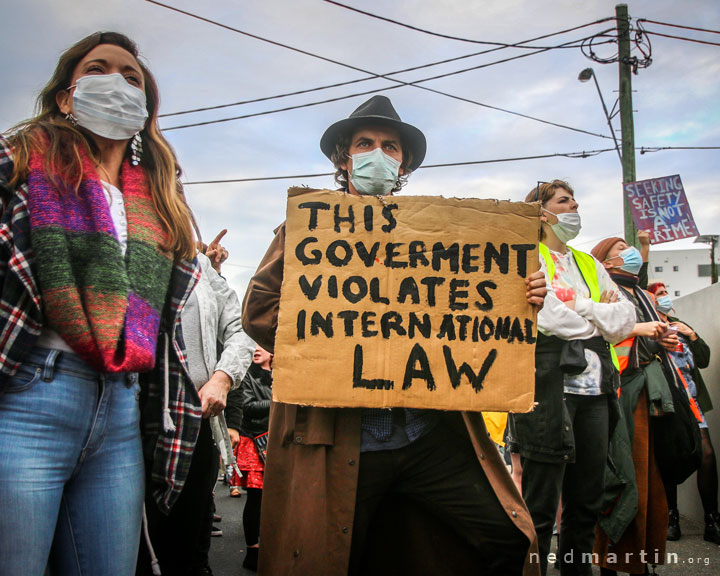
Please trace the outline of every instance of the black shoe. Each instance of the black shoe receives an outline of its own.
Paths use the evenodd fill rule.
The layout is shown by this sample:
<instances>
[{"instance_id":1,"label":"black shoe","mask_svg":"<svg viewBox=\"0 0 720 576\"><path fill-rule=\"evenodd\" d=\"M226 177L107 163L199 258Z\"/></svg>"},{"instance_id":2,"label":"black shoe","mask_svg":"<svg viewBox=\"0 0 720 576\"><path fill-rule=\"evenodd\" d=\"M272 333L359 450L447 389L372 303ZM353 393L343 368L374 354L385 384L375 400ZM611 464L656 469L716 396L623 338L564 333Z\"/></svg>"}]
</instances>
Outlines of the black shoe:
<instances>
[{"instance_id":1,"label":"black shoe","mask_svg":"<svg viewBox=\"0 0 720 576\"><path fill-rule=\"evenodd\" d=\"M217 514L213 514L213 522L220 522L222 521L222 517L221 516Z\"/></svg>"},{"instance_id":2,"label":"black shoe","mask_svg":"<svg viewBox=\"0 0 720 576\"><path fill-rule=\"evenodd\" d=\"M720 514L716 512L705 515L705 523L704 540L720 545Z\"/></svg>"},{"instance_id":3,"label":"black shoe","mask_svg":"<svg viewBox=\"0 0 720 576\"><path fill-rule=\"evenodd\" d=\"M243 562L242 566L246 569L257 573L259 548L255 547L248 547L246 551L246 556Z\"/></svg>"},{"instance_id":4,"label":"black shoe","mask_svg":"<svg viewBox=\"0 0 720 576\"><path fill-rule=\"evenodd\" d=\"M216 537L224 536L223 535L223 530L218 527L213 525L211 531L211 536Z\"/></svg>"},{"instance_id":5,"label":"black shoe","mask_svg":"<svg viewBox=\"0 0 720 576\"><path fill-rule=\"evenodd\" d=\"M677 509L670 509L669 512L669 522L667 532L667 541L678 541L681 537L681 531L679 521L679 513Z\"/></svg>"}]
</instances>

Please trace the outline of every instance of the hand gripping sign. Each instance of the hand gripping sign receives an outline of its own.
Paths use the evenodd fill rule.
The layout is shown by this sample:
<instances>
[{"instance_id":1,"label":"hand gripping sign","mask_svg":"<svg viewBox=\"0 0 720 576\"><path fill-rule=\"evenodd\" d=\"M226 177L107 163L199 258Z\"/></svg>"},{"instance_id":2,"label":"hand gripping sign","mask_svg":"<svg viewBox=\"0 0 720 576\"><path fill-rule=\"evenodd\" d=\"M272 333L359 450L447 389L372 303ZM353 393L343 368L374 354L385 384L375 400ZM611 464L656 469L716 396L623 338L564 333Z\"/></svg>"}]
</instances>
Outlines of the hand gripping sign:
<instances>
[{"instance_id":1,"label":"hand gripping sign","mask_svg":"<svg viewBox=\"0 0 720 576\"><path fill-rule=\"evenodd\" d=\"M532 204L487 200L413 196L391 197L356 197L338 191L290 189L287 208L285 258L274 366L274 397L280 402L329 407L405 407L479 411L490 410L523 412L531 410L534 393L534 344L536 340L536 311L526 301L525 277L538 269L539 208Z\"/></svg>"}]
</instances>

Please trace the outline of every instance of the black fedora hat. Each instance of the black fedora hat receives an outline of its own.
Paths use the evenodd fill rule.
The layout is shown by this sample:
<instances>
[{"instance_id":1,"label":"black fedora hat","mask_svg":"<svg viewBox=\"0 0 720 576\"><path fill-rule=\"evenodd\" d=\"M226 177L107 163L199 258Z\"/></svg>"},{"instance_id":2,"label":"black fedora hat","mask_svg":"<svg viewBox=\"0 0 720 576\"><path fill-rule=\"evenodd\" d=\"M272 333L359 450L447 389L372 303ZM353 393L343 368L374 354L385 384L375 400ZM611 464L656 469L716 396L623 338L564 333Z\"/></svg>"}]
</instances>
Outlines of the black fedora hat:
<instances>
[{"instance_id":1,"label":"black fedora hat","mask_svg":"<svg viewBox=\"0 0 720 576\"><path fill-rule=\"evenodd\" d=\"M339 134L350 133L359 126L371 124L390 126L398 130L404 145L413 157L408 167L411 170L415 170L421 165L426 153L426 140L424 134L417 128L401 121L400 117L394 108L389 98L377 94L362 104L347 118L334 123L326 130L321 139L320 146L323 153L330 159L335 147Z\"/></svg>"}]
</instances>

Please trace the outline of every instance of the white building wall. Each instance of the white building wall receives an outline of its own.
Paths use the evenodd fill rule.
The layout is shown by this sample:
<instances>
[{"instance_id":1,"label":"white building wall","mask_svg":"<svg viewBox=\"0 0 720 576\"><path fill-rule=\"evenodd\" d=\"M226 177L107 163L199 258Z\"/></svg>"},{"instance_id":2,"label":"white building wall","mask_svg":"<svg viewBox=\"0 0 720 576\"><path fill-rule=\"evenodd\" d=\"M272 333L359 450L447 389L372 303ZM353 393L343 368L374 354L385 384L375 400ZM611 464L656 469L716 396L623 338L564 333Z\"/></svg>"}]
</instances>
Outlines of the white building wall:
<instances>
[{"instance_id":1,"label":"white building wall","mask_svg":"<svg viewBox=\"0 0 720 576\"><path fill-rule=\"evenodd\" d=\"M709 247L705 249L663 250L651 249L650 253L648 274L650 283L661 281L666 284L670 296L674 298L684 296L711 285L711 279L709 275L704 277L699 276L698 265L710 265L710 252ZM716 250L716 262L718 256Z\"/></svg>"},{"instance_id":2,"label":"white building wall","mask_svg":"<svg viewBox=\"0 0 720 576\"><path fill-rule=\"evenodd\" d=\"M705 414L707 421L712 443L719 461L720 461L720 325L718 319L718 312L720 308L720 282L674 302L675 315L681 320L692 326L695 331L705 340L711 350L710 365L701 371L715 409ZM678 487L678 506L681 514L701 522L703 521L703 510L696 484L696 474L692 475L682 486Z\"/></svg>"}]
</instances>

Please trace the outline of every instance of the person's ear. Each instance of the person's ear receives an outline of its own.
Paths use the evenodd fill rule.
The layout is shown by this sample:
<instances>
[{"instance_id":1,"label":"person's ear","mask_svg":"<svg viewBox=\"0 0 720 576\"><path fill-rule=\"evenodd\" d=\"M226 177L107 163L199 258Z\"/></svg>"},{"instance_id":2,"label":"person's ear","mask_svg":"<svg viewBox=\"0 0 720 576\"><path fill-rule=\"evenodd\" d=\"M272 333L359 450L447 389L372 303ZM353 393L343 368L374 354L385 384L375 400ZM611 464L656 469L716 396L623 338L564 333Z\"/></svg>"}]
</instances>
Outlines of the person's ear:
<instances>
[{"instance_id":1,"label":"person's ear","mask_svg":"<svg viewBox=\"0 0 720 576\"><path fill-rule=\"evenodd\" d=\"M56 93L56 102L60 111L64 114L72 113L72 99L69 90L61 90Z\"/></svg>"},{"instance_id":2,"label":"person's ear","mask_svg":"<svg viewBox=\"0 0 720 576\"><path fill-rule=\"evenodd\" d=\"M541 211L541 221L546 223L548 226L552 227L553 225L558 223L558 219L556 215L547 212L544 208Z\"/></svg>"}]
</instances>

